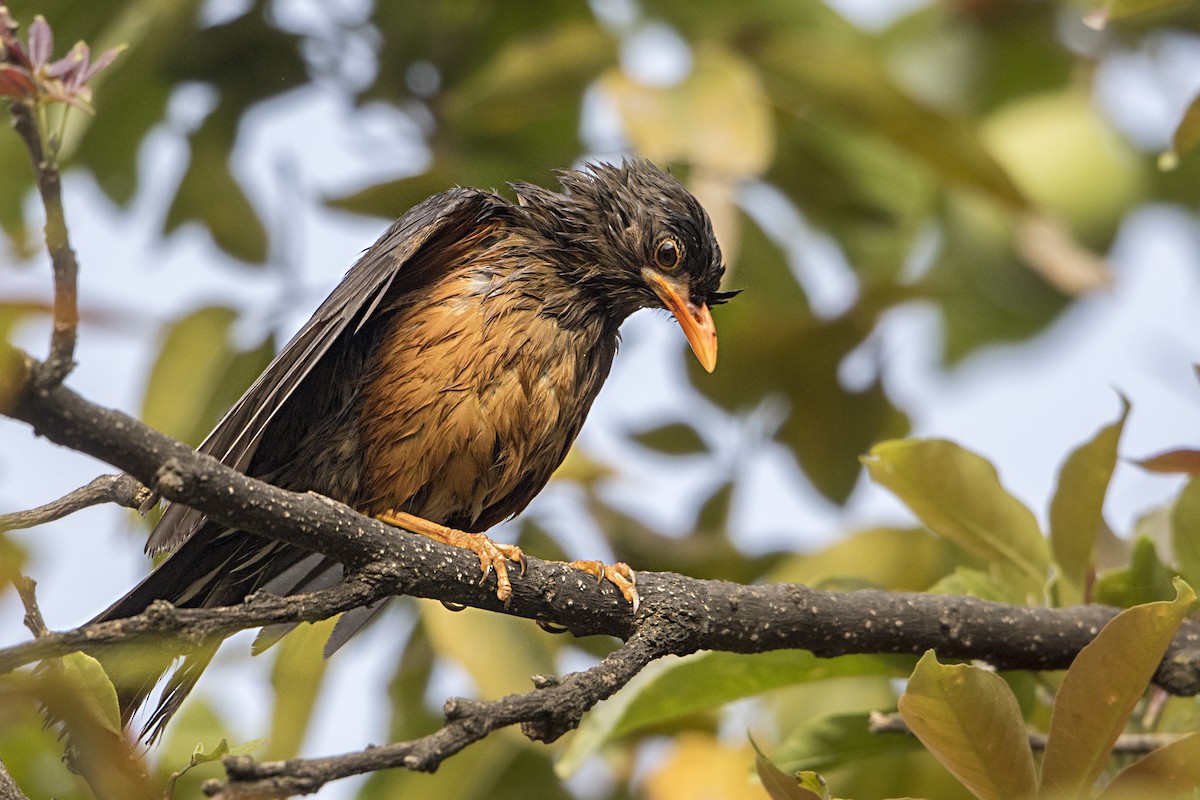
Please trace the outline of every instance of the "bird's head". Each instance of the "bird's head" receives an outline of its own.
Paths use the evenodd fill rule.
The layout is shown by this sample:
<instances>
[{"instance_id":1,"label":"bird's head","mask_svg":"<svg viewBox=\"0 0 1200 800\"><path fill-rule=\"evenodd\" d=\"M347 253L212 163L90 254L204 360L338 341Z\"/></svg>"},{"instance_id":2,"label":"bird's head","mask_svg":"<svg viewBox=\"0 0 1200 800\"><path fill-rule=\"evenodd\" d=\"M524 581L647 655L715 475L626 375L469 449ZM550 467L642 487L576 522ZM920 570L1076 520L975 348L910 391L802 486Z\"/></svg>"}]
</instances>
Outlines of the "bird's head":
<instances>
[{"instance_id":1,"label":"bird's head","mask_svg":"<svg viewBox=\"0 0 1200 800\"><path fill-rule=\"evenodd\" d=\"M667 308L678 321L700 363L711 372L716 362L717 338L709 307L725 302L736 293L718 291L725 266L707 212L681 184L651 162L639 159L616 164L590 164L583 170L565 170L559 174L563 195L524 185L515 186L523 206L539 207L556 218L558 238L563 243L564 269L567 278L618 322L641 307Z\"/></svg>"}]
</instances>

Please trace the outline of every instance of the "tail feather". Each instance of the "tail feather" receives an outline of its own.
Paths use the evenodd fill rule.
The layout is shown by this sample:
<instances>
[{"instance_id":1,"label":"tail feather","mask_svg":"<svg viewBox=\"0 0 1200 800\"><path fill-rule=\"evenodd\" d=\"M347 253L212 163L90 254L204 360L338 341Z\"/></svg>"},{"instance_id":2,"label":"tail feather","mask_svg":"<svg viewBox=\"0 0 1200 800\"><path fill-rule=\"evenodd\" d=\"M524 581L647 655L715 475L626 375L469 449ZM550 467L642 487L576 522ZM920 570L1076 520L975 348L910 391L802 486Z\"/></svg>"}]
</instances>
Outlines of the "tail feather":
<instances>
[{"instance_id":1,"label":"tail feather","mask_svg":"<svg viewBox=\"0 0 1200 800\"><path fill-rule=\"evenodd\" d=\"M213 524L206 524L127 594L94 619L93 623L127 618L143 612L156 600L165 600L181 608L207 608L235 604L314 554L276 541ZM128 724L178 658L152 642L97 647L92 654L99 659L116 687L123 725ZM168 679L140 736L149 743L156 740L196 683L223 640L214 636L188 655Z\"/></svg>"},{"instance_id":2,"label":"tail feather","mask_svg":"<svg viewBox=\"0 0 1200 800\"><path fill-rule=\"evenodd\" d=\"M268 591L281 595L289 595L329 588L340 582L344 576L342 565L326 557L314 553L268 583L263 588ZM390 598L383 598L370 605L352 609L341 614L322 652L325 658L329 658L381 612ZM252 647L252 653L257 655L268 649L297 627L298 623L284 623L264 627L255 638Z\"/></svg>"},{"instance_id":3,"label":"tail feather","mask_svg":"<svg viewBox=\"0 0 1200 800\"><path fill-rule=\"evenodd\" d=\"M168 722L178 710L199 679L202 673L211 661L223 640L214 637L206 642L186 657L182 665L173 672L163 689L154 711L141 730L139 738L152 746L161 736Z\"/></svg>"},{"instance_id":4,"label":"tail feather","mask_svg":"<svg viewBox=\"0 0 1200 800\"><path fill-rule=\"evenodd\" d=\"M263 586L264 590L283 596L333 587L343 578L342 565L318 553L313 553L274 578ZM299 623L282 623L263 627L254 640L251 650L255 656L264 652L297 627Z\"/></svg>"}]
</instances>

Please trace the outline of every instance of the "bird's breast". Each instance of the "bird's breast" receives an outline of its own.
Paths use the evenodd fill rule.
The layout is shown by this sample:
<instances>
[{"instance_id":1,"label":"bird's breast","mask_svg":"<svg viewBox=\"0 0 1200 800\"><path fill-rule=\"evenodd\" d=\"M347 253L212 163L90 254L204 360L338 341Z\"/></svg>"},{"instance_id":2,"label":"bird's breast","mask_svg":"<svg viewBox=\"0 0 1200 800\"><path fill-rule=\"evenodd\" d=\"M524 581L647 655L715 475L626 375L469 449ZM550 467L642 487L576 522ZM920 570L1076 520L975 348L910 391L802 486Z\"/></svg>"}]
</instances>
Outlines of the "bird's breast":
<instances>
[{"instance_id":1,"label":"bird's breast","mask_svg":"<svg viewBox=\"0 0 1200 800\"><path fill-rule=\"evenodd\" d=\"M362 390L359 435L363 458L361 511L374 514L395 508L464 530L482 530L521 510L543 486L567 453L609 369L615 348L615 333L601 328L567 330L548 314L535 286L523 286L521 281L476 270L450 277L397 305L370 360Z\"/></svg>"}]
</instances>

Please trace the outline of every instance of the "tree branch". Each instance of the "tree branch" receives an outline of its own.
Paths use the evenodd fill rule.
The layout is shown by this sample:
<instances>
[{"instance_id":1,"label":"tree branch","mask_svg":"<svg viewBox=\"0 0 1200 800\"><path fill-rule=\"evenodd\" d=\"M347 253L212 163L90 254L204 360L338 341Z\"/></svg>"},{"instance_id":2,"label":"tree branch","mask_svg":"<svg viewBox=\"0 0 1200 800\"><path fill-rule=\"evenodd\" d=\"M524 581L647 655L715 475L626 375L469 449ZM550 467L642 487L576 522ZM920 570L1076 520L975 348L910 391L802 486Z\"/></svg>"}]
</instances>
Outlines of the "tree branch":
<instances>
[{"instance_id":1,"label":"tree branch","mask_svg":"<svg viewBox=\"0 0 1200 800\"><path fill-rule=\"evenodd\" d=\"M23 622L27 628L34 635L35 639L43 637L49 632L36 600L36 581L24 576L20 576L13 582L25 611Z\"/></svg>"},{"instance_id":2,"label":"tree branch","mask_svg":"<svg viewBox=\"0 0 1200 800\"><path fill-rule=\"evenodd\" d=\"M78 266L75 253L70 245L62 199L60 174L53 160L45 149L32 106L25 102L11 102L10 109L13 127L23 141L31 159L35 180L42 200L46 218L44 236L52 262L54 279L54 321L48 358L38 369L35 379L39 386L50 387L61 383L74 367L74 355L79 317L77 302L77 280Z\"/></svg>"},{"instance_id":3,"label":"tree branch","mask_svg":"<svg viewBox=\"0 0 1200 800\"><path fill-rule=\"evenodd\" d=\"M237 606L196 609L179 609L165 601L157 601L140 614L122 619L84 625L68 631L40 633L31 641L0 649L0 675L23 666L100 646L153 639L160 645L175 648L181 655L189 652L214 636L226 637L241 630L276 624L319 621L354 608L362 607L397 592L394 565L373 564L359 570L334 587L314 592L281 597L264 592L256 593Z\"/></svg>"},{"instance_id":4,"label":"tree branch","mask_svg":"<svg viewBox=\"0 0 1200 800\"><path fill-rule=\"evenodd\" d=\"M1109 752L1115 755L1143 755L1182 739L1189 735L1185 733L1138 733L1134 734L1120 734ZM891 713L871 712L868 718L868 730L874 734L901 734L914 735L899 713ZM1048 738L1047 734L1030 731L1028 738L1031 749L1045 751Z\"/></svg>"},{"instance_id":5,"label":"tree branch","mask_svg":"<svg viewBox=\"0 0 1200 800\"><path fill-rule=\"evenodd\" d=\"M228 759L231 784L213 786L214 793L229 792L238 781L293 780L298 788L387 765L426 770L496 728L520 722L530 737L550 742L575 725L586 710L615 691L650 659L705 649L745 653L802 648L824 657L855 653L920 653L932 647L944 658L979 659L1005 669L1063 669L1119 610L1093 605L1059 609L1012 606L965 597L867 590L835 594L789 583L749 586L664 573L638 573L642 604L636 616L614 588L565 565L529 558L526 575L514 580L514 594L506 604L496 599L494 584L480 585L478 559L471 553L387 526L317 494L298 494L249 478L121 413L91 404L64 386L37 386L33 359L6 354L27 386L9 412L54 442L96 456L124 470L169 499L198 508L220 522L323 553L341 561L357 576L342 587L292 598L256 596L238 607L184 611L159 603L138 617L80 628L0 651L3 669L89 645L163 633L184 646L207 635L266 624L321 618L396 591L561 625L577 635L608 634L628 642L598 666L531 693L485 703L454 700L447 709L447 726L425 738L325 759L297 760L258 765L246 758ZM1186 695L1200 693L1200 626L1186 622L1170 646L1154 680L1169 692Z\"/></svg>"},{"instance_id":6,"label":"tree branch","mask_svg":"<svg viewBox=\"0 0 1200 800\"><path fill-rule=\"evenodd\" d=\"M103 503L113 503L128 508L138 508L149 494L145 487L130 475L100 475L87 484L54 501L32 509L0 515L0 532L33 527L59 519L91 506Z\"/></svg>"},{"instance_id":7,"label":"tree branch","mask_svg":"<svg viewBox=\"0 0 1200 800\"><path fill-rule=\"evenodd\" d=\"M330 781L384 769L400 767L433 773L444 760L499 728L520 723L523 733L534 741L552 742L577 725L585 712L623 687L650 662L670 652L669 637L639 633L589 670L570 674L560 681L546 676L534 676L536 689L530 693L511 695L487 703L451 697L444 705L445 725L436 732L412 741L369 747L359 752L330 757L258 763L246 755L224 759L229 782L209 781L204 788L205 793L220 800L238 800L314 793Z\"/></svg>"}]
</instances>

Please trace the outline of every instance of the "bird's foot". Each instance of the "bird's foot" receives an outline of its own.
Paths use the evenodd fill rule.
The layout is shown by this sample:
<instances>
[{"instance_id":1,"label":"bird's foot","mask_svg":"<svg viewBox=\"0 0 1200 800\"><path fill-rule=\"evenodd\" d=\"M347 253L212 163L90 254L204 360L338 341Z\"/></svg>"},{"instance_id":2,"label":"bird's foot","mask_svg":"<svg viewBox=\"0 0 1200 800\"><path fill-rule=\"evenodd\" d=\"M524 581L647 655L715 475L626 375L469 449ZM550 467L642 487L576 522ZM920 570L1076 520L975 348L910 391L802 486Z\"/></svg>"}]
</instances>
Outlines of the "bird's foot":
<instances>
[{"instance_id":1,"label":"bird's foot","mask_svg":"<svg viewBox=\"0 0 1200 800\"><path fill-rule=\"evenodd\" d=\"M582 561L578 560L566 564L596 577L600 582L606 579L617 587L626 600L632 604L633 610L636 614L640 604L640 598L636 586L636 574L627 564L620 562L608 566L600 561Z\"/></svg>"},{"instance_id":2,"label":"bird's foot","mask_svg":"<svg viewBox=\"0 0 1200 800\"><path fill-rule=\"evenodd\" d=\"M483 574L482 583L493 569L497 577L497 597L502 601L507 601L512 594L512 588L508 573L507 561L512 561L519 564L523 575L526 566L525 557L518 546L494 542L484 534L466 532L445 526L404 512L392 510L376 516L381 521L420 534L441 542L469 550L478 556Z\"/></svg>"}]
</instances>

